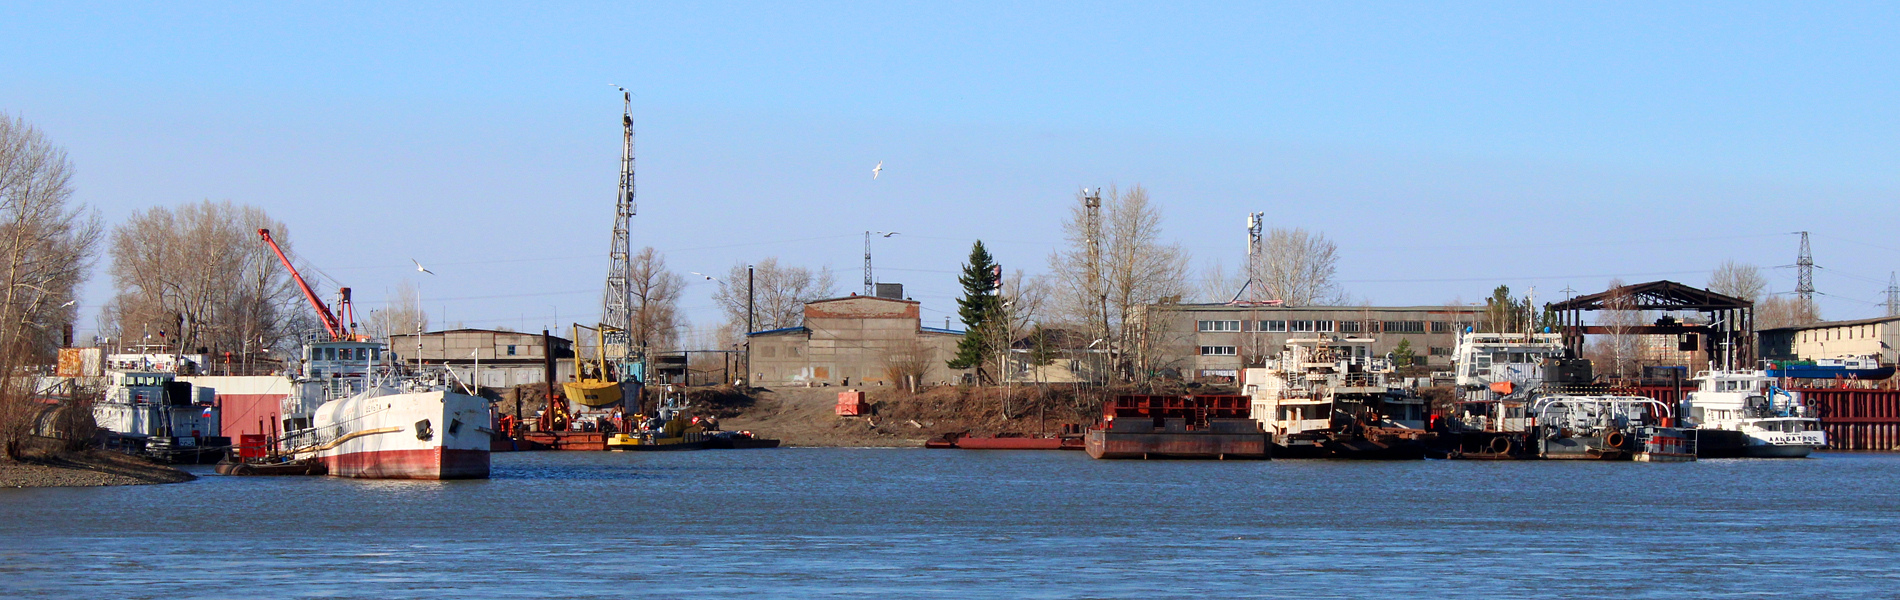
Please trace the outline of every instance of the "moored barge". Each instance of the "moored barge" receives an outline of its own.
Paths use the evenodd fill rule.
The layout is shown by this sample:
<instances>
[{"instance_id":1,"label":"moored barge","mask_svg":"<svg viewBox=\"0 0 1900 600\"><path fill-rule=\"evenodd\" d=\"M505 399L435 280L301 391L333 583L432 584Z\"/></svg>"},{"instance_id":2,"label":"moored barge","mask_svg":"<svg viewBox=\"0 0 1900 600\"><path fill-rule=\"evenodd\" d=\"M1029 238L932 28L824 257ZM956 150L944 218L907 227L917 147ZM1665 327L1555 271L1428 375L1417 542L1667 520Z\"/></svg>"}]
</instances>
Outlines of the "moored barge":
<instances>
[{"instance_id":1,"label":"moored barge","mask_svg":"<svg viewBox=\"0 0 1900 600\"><path fill-rule=\"evenodd\" d=\"M1103 420L1084 435L1084 447L1091 457L1099 459L1144 459L1167 458L1194 459L1270 459L1268 436L1258 423L1249 417L1250 403L1248 397L1231 395L1131 395L1118 397L1105 403Z\"/></svg>"}]
</instances>

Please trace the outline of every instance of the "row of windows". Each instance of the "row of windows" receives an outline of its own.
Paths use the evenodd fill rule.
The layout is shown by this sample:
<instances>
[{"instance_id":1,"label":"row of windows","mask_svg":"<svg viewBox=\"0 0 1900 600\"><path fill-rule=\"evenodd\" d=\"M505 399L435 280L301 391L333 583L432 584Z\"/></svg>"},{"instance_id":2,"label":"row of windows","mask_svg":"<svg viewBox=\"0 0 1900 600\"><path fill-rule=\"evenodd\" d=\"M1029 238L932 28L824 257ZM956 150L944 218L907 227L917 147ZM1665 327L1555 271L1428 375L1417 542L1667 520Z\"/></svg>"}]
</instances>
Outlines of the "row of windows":
<instances>
[{"instance_id":1,"label":"row of windows","mask_svg":"<svg viewBox=\"0 0 1900 600\"><path fill-rule=\"evenodd\" d=\"M1237 346L1200 346L1200 354L1207 356L1233 356L1237 355ZM1429 356L1451 356L1453 353L1453 349L1448 347L1429 347Z\"/></svg>"},{"instance_id":2,"label":"row of windows","mask_svg":"<svg viewBox=\"0 0 1900 600\"><path fill-rule=\"evenodd\" d=\"M1284 332L1323 332L1360 333L1368 331L1367 325L1372 325L1372 332L1395 333L1426 333L1428 325L1426 321L1371 321L1367 322L1323 320L1266 320L1255 322L1236 320L1201 320L1196 323L1199 332L1238 332L1247 331L1279 333ZM1430 332L1436 334L1452 333L1453 327L1450 322L1434 321L1429 323ZM1250 330L1243 325L1254 325Z\"/></svg>"}]
</instances>

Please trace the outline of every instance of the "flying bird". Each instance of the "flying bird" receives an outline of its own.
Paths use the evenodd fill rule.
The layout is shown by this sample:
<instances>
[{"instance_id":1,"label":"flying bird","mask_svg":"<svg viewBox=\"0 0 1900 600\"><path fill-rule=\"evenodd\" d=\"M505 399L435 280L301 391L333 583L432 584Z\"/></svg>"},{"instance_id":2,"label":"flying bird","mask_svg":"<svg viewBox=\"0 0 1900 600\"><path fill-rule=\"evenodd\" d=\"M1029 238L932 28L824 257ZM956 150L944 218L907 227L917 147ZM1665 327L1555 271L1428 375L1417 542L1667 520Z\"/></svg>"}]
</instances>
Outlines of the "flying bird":
<instances>
[{"instance_id":1,"label":"flying bird","mask_svg":"<svg viewBox=\"0 0 1900 600\"><path fill-rule=\"evenodd\" d=\"M883 162L879 161L873 170L874 180L877 179L882 169L882 163Z\"/></svg>"},{"instance_id":2,"label":"flying bird","mask_svg":"<svg viewBox=\"0 0 1900 600\"><path fill-rule=\"evenodd\" d=\"M432 275L436 275L433 272L423 267L419 262L412 258L412 263L414 263L418 272L425 273Z\"/></svg>"},{"instance_id":3,"label":"flying bird","mask_svg":"<svg viewBox=\"0 0 1900 600\"><path fill-rule=\"evenodd\" d=\"M884 232L882 236L882 237L887 238L897 234L900 232Z\"/></svg>"}]
</instances>

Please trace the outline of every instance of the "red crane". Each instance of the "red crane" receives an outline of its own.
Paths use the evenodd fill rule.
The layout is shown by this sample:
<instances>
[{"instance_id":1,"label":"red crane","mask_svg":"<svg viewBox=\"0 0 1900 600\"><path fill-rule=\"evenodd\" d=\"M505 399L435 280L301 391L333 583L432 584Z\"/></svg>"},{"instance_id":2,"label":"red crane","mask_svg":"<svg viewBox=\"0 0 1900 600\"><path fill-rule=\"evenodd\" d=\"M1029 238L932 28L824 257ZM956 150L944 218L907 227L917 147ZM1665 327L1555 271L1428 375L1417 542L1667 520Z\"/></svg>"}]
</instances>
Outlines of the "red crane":
<instances>
[{"instance_id":1,"label":"red crane","mask_svg":"<svg viewBox=\"0 0 1900 600\"><path fill-rule=\"evenodd\" d=\"M347 322L339 320L338 318L307 283L272 237L268 229L259 229L258 233L263 241L268 244L280 259L317 313L332 341L361 341L360 337L353 330L354 318L350 288L344 287L340 288L339 312L347 318Z\"/></svg>"}]
</instances>

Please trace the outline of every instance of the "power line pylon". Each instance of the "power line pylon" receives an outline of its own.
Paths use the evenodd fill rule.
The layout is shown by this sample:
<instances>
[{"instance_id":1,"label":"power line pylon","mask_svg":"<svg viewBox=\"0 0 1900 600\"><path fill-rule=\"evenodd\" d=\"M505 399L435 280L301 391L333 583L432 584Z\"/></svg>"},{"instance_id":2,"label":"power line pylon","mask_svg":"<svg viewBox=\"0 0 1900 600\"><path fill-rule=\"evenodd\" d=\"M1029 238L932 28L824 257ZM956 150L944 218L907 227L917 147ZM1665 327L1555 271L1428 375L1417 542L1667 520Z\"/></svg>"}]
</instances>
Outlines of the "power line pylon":
<instances>
[{"instance_id":1,"label":"power line pylon","mask_svg":"<svg viewBox=\"0 0 1900 600\"><path fill-rule=\"evenodd\" d=\"M1886 290L1886 316L1891 317L1900 316L1900 275L1890 271L1890 282L1889 286Z\"/></svg>"},{"instance_id":2,"label":"power line pylon","mask_svg":"<svg viewBox=\"0 0 1900 600\"><path fill-rule=\"evenodd\" d=\"M621 87L623 95L623 152L610 258L610 267L606 282L602 325L607 327L605 345L601 350L606 359L627 359L635 356L632 337L633 310L629 282L631 274L630 255L630 222L636 212L635 197L634 135L629 92Z\"/></svg>"},{"instance_id":3,"label":"power line pylon","mask_svg":"<svg viewBox=\"0 0 1900 600\"><path fill-rule=\"evenodd\" d=\"M1799 299L1805 304L1811 304L1815 291L1812 277L1814 266L1810 248L1808 231L1800 231L1801 240L1799 256L1796 264L1798 273L1798 281L1796 291Z\"/></svg>"}]
</instances>

